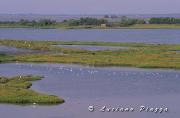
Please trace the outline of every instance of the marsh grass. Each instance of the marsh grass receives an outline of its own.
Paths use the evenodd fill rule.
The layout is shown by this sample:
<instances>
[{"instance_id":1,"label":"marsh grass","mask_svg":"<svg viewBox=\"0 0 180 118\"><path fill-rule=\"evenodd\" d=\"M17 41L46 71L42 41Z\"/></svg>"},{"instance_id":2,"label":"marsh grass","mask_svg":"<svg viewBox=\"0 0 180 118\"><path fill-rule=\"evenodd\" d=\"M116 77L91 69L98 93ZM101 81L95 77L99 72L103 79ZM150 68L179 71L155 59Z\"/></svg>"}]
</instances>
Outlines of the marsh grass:
<instances>
[{"instance_id":1,"label":"marsh grass","mask_svg":"<svg viewBox=\"0 0 180 118\"><path fill-rule=\"evenodd\" d=\"M51 52L47 54L29 54L17 55L15 56L13 61L25 62L42 63L57 63L78 64L94 66L127 66L145 68L169 68L180 69L180 53L174 52L174 50L180 50L180 45L164 44L157 44L135 43L127 43L99 42L85 42L73 41L69 42L47 41L25 41L19 40L21 41L13 40L0 40L0 45L4 45L11 46L19 48L24 48L36 50L45 50ZM123 46L130 47L127 49L114 50L110 50L92 51L79 49L69 48L60 48L53 45L62 45L82 45L105 46Z\"/></svg>"},{"instance_id":2,"label":"marsh grass","mask_svg":"<svg viewBox=\"0 0 180 118\"><path fill-rule=\"evenodd\" d=\"M40 79L44 77L38 76L34 76L28 75L30 76L18 76L10 78L2 77L1 75L0 80L0 103L5 103L22 104L34 104L32 103L41 104L57 104L62 103L65 101L61 98L59 98L56 96L48 95L40 93L34 91L29 89L32 85L31 81L33 81L42 80Z\"/></svg>"},{"instance_id":3,"label":"marsh grass","mask_svg":"<svg viewBox=\"0 0 180 118\"><path fill-rule=\"evenodd\" d=\"M1 54L0 52L0 63L14 61L14 59L15 61L14 56L12 56L5 54Z\"/></svg>"}]
</instances>

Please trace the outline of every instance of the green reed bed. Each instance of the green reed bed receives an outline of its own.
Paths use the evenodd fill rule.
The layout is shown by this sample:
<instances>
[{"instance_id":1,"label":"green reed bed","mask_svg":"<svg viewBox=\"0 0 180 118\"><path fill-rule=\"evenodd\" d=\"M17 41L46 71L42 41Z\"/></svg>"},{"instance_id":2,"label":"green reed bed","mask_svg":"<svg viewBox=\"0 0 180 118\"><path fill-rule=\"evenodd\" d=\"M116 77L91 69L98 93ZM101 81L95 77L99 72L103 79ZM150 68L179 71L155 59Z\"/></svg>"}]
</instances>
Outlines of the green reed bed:
<instances>
[{"instance_id":1,"label":"green reed bed","mask_svg":"<svg viewBox=\"0 0 180 118\"><path fill-rule=\"evenodd\" d=\"M36 92L36 91L28 89L32 86L32 85L31 81L35 81L40 80L44 77L38 76L33 76L29 75L27 76L18 76L9 78L0 76L0 103L4 103L21 104L56 104L63 103L64 101L63 99L56 96L50 95L45 94Z\"/></svg>"}]
</instances>

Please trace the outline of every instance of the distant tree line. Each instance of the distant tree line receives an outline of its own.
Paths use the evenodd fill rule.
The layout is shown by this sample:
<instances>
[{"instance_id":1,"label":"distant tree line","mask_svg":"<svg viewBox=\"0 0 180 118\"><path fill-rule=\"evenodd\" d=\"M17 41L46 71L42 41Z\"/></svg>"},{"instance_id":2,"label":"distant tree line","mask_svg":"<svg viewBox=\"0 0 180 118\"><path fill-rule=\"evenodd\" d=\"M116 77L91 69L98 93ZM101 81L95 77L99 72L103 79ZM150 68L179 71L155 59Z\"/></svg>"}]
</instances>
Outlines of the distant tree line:
<instances>
[{"instance_id":1,"label":"distant tree line","mask_svg":"<svg viewBox=\"0 0 180 118\"><path fill-rule=\"evenodd\" d=\"M123 16L120 21L120 26L128 26L136 24L145 24L146 23L144 19L139 19L129 18L125 16Z\"/></svg>"},{"instance_id":2,"label":"distant tree line","mask_svg":"<svg viewBox=\"0 0 180 118\"><path fill-rule=\"evenodd\" d=\"M27 26L45 26L52 25L56 24L56 21L55 20L45 19L37 20L39 21L33 20L21 19L18 21L4 21L0 22L0 24L17 24Z\"/></svg>"},{"instance_id":3,"label":"distant tree line","mask_svg":"<svg viewBox=\"0 0 180 118\"><path fill-rule=\"evenodd\" d=\"M33 26L45 26L52 25L56 24L56 21L54 20L46 19L42 19L37 21L35 20L31 20L21 19L18 23L22 25Z\"/></svg>"},{"instance_id":4,"label":"distant tree line","mask_svg":"<svg viewBox=\"0 0 180 118\"><path fill-rule=\"evenodd\" d=\"M118 16L114 15L105 15L104 18L112 18L113 19L118 18Z\"/></svg>"},{"instance_id":5,"label":"distant tree line","mask_svg":"<svg viewBox=\"0 0 180 118\"><path fill-rule=\"evenodd\" d=\"M108 23L108 21L104 19L100 19L87 17L85 18L75 19L65 20L62 22L71 26L88 25L97 25L98 26L99 25Z\"/></svg>"},{"instance_id":6,"label":"distant tree line","mask_svg":"<svg viewBox=\"0 0 180 118\"><path fill-rule=\"evenodd\" d=\"M106 24L108 26L118 25L123 26L128 26L136 24L144 24L146 23L144 19L131 19L124 16L125 17L122 17L118 24L116 23L109 22L109 21L105 19L101 19L86 17L87 18L74 19L64 20L63 23L70 25L68 26L72 26L87 25L95 25L97 26L102 24Z\"/></svg>"},{"instance_id":7,"label":"distant tree line","mask_svg":"<svg viewBox=\"0 0 180 118\"><path fill-rule=\"evenodd\" d=\"M116 17L112 15L112 16L105 15L104 18L99 18L85 17L77 19L68 19L61 22L57 22L54 20L49 19L33 20L22 19L18 21L0 21L0 24L20 25L25 26L40 27L53 25L60 24L72 26L78 26L85 25L90 26L88 25L97 26L101 26L99 25L110 27L115 27L117 26L126 27L137 24L148 24L146 23L153 24L180 24L180 20L179 18L167 17L153 17L146 21L144 20L146 19L134 18L129 18L125 16L121 17L116 18L118 19L113 19Z\"/></svg>"},{"instance_id":8,"label":"distant tree line","mask_svg":"<svg viewBox=\"0 0 180 118\"><path fill-rule=\"evenodd\" d=\"M171 17L162 17L156 18L158 17L154 17L149 19L149 24L180 24L180 19Z\"/></svg>"}]
</instances>

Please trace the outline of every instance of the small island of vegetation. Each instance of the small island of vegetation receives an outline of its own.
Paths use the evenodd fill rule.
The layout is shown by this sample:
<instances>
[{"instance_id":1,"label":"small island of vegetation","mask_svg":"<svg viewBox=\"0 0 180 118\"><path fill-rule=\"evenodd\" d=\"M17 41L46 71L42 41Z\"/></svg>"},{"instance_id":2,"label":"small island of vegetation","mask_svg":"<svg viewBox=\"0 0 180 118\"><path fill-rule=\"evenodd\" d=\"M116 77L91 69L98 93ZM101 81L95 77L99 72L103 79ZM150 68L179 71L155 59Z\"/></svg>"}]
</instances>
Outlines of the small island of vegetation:
<instances>
[{"instance_id":1,"label":"small island of vegetation","mask_svg":"<svg viewBox=\"0 0 180 118\"><path fill-rule=\"evenodd\" d=\"M0 77L0 103L4 103L21 104L56 104L63 103L64 101L63 99L56 96L39 93L29 89L32 85L31 81L34 81L41 80L42 77L40 76L33 76L30 75L26 76L18 76L9 78L1 76Z\"/></svg>"}]
</instances>

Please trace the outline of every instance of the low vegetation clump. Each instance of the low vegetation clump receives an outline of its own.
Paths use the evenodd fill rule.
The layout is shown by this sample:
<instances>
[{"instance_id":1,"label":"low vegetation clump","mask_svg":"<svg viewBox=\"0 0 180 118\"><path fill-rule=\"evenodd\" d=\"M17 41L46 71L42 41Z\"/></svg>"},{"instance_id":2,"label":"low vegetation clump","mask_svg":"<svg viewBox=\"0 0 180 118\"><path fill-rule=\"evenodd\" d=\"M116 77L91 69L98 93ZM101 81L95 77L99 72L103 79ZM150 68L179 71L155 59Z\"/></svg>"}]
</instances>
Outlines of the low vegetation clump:
<instances>
[{"instance_id":1,"label":"low vegetation clump","mask_svg":"<svg viewBox=\"0 0 180 118\"><path fill-rule=\"evenodd\" d=\"M14 61L15 60L14 57L6 54L1 53L3 54L0 53L0 63Z\"/></svg>"},{"instance_id":2,"label":"low vegetation clump","mask_svg":"<svg viewBox=\"0 0 180 118\"><path fill-rule=\"evenodd\" d=\"M5 103L22 104L56 104L63 103L64 101L63 99L59 98L56 96L39 93L29 89L32 85L31 81L34 81L41 80L42 77L40 76L34 76L28 75L30 76L18 76L10 78L0 76L0 103Z\"/></svg>"},{"instance_id":3,"label":"low vegetation clump","mask_svg":"<svg viewBox=\"0 0 180 118\"><path fill-rule=\"evenodd\" d=\"M150 18L149 21L150 24L180 24L180 18L166 17L152 17L154 18Z\"/></svg>"},{"instance_id":4,"label":"low vegetation clump","mask_svg":"<svg viewBox=\"0 0 180 118\"><path fill-rule=\"evenodd\" d=\"M64 20L63 24L64 23L70 26L74 26L85 25L91 25L98 26L99 25L108 23L108 21L104 19L100 19L87 17L86 18L74 19Z\"/></svg>"},{"instance_id":5,"label":"low vegetation clump","mask_svg":"<svg viewBox=\"0 0 180 118\"><path fill-rule=\"evenodd\" d=\"M119 26L124 27L133 26L131 25L140 24L146 24L145 20L144 19L140 19L130 18L123 16L119 22Z\"/></svg>"},{"instance_id":6,"label":"low vegetation clump","mask_svg":"<svg viewBox=\"0 0 180 118\"><path fill-rule=\"evenodd\" d=\"M65 44L67 44L67 42L63 42L51 41L33 41L17 40L0 40L0 45L10 46L12 47L21 48L35 50L54 52L69 53L81 53L86 52L85 50L75 49L59 48L55 46L52 45Z\"/></svg>"}]
</instances>

